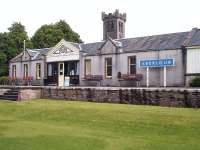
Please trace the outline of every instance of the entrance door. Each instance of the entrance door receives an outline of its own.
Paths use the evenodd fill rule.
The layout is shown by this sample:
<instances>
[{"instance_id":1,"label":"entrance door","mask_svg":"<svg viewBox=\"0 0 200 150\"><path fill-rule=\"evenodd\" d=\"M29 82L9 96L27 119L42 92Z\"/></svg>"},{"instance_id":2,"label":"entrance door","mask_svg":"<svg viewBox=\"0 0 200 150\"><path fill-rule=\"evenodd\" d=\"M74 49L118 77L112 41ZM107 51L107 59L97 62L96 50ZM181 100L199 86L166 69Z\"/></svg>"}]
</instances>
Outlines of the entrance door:
<instances>
[{"instance_id":1,"label":"entrance door","mask_svg":"<svg viewBox=\"0 0 200 150\"><path fill-rule=\"evenodd\" d=\"M58 77L58 86L64 86L64 63L62 62L60 63L58 63L59 72Z\"/></svg>"}]
</instances>

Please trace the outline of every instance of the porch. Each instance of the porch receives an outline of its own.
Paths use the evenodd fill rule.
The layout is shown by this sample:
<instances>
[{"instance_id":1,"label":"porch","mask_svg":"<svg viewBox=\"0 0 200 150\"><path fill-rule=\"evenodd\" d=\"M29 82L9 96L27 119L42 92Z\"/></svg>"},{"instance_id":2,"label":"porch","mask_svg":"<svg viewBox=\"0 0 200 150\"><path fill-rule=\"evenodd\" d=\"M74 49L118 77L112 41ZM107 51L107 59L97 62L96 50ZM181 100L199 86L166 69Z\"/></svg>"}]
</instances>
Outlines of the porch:
<instances>
[{"instance_id":1,"label":"porch","mask_svg":"<svg viewBox=\"0 0 200 150\"><path fill-rule=\"evenodd\" d=\"M79 72L78 61L67 61L63 62L51 62L47 63L47 77L48 78L44 79L44 85L49 86L68 86L75 85L73 86L79 85Z\"/></svg>"}]
</instances>

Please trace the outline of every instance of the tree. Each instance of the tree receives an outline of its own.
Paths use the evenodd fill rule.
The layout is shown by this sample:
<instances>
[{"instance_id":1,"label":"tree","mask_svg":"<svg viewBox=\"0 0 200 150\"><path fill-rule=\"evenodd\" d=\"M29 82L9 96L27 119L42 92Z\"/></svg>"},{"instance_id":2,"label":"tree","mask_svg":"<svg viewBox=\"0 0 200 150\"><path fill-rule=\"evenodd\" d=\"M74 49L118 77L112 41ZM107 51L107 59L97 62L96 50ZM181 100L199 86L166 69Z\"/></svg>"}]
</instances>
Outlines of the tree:
<instances>
[{"instance_id":1,"label":"tree","mask_svg":"<svg viewBox=\"0 0 200 150\"><path fill-rule=\"evenodd\" d=\"M39 48L52 47L56 45L61 39L64 39L68 41L74 42L78 42L78 43L82 42L79 35L70 28L70 26L64 21L62 20L58 22L57 23L48 25L44 25L39 28L34 35L31 40L33 44L34 48Z\"/></svg>"},{"instance_id":2,"label":"tree","mask_svg":"<svg viewBox=\"0 0 200 150\"><path fill-rule=\"evenodd\" d=\"M1 51L0 52L0 64L2 64L6 63L7 59L7 58L6 54Z\"/></svg>"},{"instance_id":3,"label":"tree","mask_svg":"<svg viewBox=\"0 0 200 150\"><path fill-rule=\"evenodd\" d=\"M79 35L71 29L71 27L63 20L58 21L60 22L55 23L55 27L63 32L64 36L64 39L68 41L79 43L82 43L82 40L81 40Z\"/></svg>"},{"instance_id":4,"label":"tree","mask_svg":"<svg viewBox=\"0 0 200 150\"><path fill-rule=\"evenodd\" d=\"M23 50L23 43L25 39L26 41L26 46L27 48L31 48L32 46L32 44L28 37L26 30L25 32L25 27L20 23L15 22L15 23L12 24L11 27L8 28L9 32L1 33L0 34L0 76L4 75L8 75L8 68L9 60L14 57L18 54L22 52Z\"/></svg>"},{"instance_id":5,"label":"tree","mask_svg":"<svg viewBox=\"0 0 200 150\"><path fill-rule=\"evenodd\" d=\"M58 43L64 36L62 32L62 31L59 30L54 27L54 25L44 25L40 27L36 32L32 38L32 40L31 38L34 48L44 48L51 47Z\"/></svg>"},{"instance_id":6,"label":"tree","mask_svg":"<svg viewBox=\"0 0 200 150\"><path fill-rule=\"evenodd\" d=\"M28 37L27 33L25 29L25 26L24 26L19 22L20 23L16 22L12 24L11 27L8 28L9 32L8 33L8 37L13 46L17 51L19 53L23 50L24 44L23 45L25 39L26 43L26 48L32 48L32 44L29 38Z\"/></svg>"},{"instance_id":7,"label":"tree","mask_svg":"<svg viewBox=\"0 0 200 150\"><path fill-rule=\"evenodd\" d=\"M29 38L25 29L25 26L23 25L19 22L15 22L8 28L8 32L0 33L0 76L5 75L3 76L8 75L8 73L9 67L8 69L9 60L17 55L22 52L24 48L24 44L23 43L25 39L26 43L26 48L40 48L51 47L57 44L60 40L64 38L65 40L73 42L78 42L78 43L82 42L79 35L71 29L69 25L63 20L60 20L60 21L54 24L46 25L44 25L39 28L34 35L31 40Z\"/></svg>"},{"instance_id":8,"label":"tree","mask_svg":"<svg viewBox=\"0 0 200 150\"><path fill-rule=\"evenodd\" d=\"M0 77L3 76L7 76L8 74L8 68L9 70L8 65L4 64L0 64Z\"/></svg>"}]
</instances>

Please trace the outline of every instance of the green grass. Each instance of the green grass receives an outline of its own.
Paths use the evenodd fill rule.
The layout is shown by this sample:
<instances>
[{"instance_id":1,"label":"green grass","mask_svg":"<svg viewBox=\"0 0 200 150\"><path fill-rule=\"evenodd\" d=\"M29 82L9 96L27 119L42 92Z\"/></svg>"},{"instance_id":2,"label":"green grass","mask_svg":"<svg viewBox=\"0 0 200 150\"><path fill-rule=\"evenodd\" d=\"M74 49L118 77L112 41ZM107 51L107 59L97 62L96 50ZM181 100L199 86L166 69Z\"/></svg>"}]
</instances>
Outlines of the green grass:
<instances>
[{"instance_id":1,"label":"green grass","mask_svg":"<svg viewBox=\"0 0 200 150\"><path fill-rule=\"evenodd\" d=\"M35 100L37 101L21 102L16 102L0 101L0 150L103 150L183 150L200 150L200 110L198 109L167 108L163 107L143 106L112 104L103 104L83 102L76 102L41 100Z\"/></svg>"}]
</instances>

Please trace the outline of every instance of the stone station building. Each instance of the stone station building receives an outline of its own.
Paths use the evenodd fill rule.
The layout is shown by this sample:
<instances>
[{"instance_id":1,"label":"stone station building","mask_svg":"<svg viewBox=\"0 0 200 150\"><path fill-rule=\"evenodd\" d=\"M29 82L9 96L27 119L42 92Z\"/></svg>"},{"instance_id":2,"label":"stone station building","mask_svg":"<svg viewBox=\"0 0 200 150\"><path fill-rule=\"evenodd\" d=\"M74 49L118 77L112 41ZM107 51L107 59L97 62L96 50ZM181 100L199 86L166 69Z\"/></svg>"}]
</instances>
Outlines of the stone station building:
<instances>
[{"instance_id":1,"label":"stone station building","mask_svg":"<svg viewBox=\"0 0 200 150\"><path fill-rule=\"evenodd\" d=\"M103 29L103 41L91 43L81 43L81 44L69 42L62 40L53 48L47 48L36 50L26 50L14 58L10 62L10 78L17 78L26 79L27 77L31 77L33 85L47 85L68 86L72 85L91 86L145 86L149 87L176 86L187 86L191 79L196 76L200 75L200 29L195 28L190 31L142 37L129 38L125 38L125 30L126 14L122 14L117 10L113 13L102 13Z\"/></svg>"}]
</instances>

